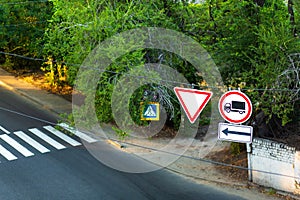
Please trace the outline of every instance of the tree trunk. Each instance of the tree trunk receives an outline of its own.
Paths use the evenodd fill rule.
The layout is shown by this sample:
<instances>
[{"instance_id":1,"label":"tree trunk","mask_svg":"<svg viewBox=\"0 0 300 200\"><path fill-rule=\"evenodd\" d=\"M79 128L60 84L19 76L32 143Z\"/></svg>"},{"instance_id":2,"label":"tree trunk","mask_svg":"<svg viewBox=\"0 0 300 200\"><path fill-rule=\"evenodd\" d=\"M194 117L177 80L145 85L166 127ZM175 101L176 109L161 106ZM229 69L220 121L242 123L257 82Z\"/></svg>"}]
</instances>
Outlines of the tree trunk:
<instances>
[{"instance_id":1,"label":"tree trunk","mask_svg":"<svg viewBox=\"0 0 300 200\"><path fill-rule=\"evenodd\" d=\"M293 0L288 0L288 12L290 16L290 20L292 27L293 34L294 36L298 35L296 33L295 22L295 18L293 6L294 4L293 5Z\"/></svg>"},{"instance_id":2,"label":"tree trunk","mask_svg":"<svg viewBox=\"0 0 300 200\"><path fill-rule=\"evenodd\" d=\"M261 7L264 5L265 1L266 0L254 0L254 4L255 3Z\"/></svg>"}]
</instances>

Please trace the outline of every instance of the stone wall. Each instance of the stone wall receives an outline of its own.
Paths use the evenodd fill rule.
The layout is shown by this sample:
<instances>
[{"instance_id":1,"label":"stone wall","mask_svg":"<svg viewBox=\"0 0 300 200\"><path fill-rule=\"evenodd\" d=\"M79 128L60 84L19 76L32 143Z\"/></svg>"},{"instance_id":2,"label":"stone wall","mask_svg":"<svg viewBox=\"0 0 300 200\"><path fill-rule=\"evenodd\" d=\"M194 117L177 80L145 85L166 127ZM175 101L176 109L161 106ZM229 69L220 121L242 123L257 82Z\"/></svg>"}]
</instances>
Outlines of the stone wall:
<instances>
[{"instance_id":1,"label":"stone wall","mask_svg":"<svg viewBox=\"0 0 300 200\"><path fill-rule=\"evenodd\" d=\"M253 170L249 170L249 178L255 183L265 186L288 192L299 193L299 188L298 188L300 181L297 177L300 177L300 153L296 151L296 149L285 144L276 142L269 140L264 139L254 138L252 144L247 146L248 156L248 167Z\"/></svg>"}]
</instances>

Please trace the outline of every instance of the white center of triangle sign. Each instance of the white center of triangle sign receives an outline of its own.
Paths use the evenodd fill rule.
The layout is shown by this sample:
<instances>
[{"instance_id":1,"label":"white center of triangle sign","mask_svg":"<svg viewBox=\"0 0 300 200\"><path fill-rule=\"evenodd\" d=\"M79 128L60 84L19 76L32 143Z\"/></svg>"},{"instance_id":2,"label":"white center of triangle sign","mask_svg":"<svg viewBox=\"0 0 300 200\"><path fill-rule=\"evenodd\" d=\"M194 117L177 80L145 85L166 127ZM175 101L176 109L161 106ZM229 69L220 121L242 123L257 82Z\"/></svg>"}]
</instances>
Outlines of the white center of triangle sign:
<instances>
[{"instance_id":1,"label":"white center of triangle sign","mask_svg":"<svg viewBox=\"0 0 300 200\"><path fill-rule=\"evenodd\" d=\"M194 123L210 99L212 97L213 93L209 91L205 91L193 89L189 89L185 88L175 87L174 90L176 95L186 114L188 118L191 123Z\"/></svg>"}]
</instances>

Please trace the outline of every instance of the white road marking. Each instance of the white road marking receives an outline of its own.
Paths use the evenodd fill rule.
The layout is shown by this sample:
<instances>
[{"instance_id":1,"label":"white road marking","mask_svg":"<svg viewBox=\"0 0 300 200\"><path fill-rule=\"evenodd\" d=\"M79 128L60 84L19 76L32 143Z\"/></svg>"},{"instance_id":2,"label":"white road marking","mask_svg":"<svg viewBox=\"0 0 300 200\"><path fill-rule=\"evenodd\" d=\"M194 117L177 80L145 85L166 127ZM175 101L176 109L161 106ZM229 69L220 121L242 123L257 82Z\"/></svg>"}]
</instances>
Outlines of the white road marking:
<instances>
[{"instance_id":1,"label":"white road marking","mask_svg":"<svg viewBox=\"0 0 300 200\"><path fill-rule=\"evenodd\" d=\"M82 144L78 142L70 137L66 135L60 131L51 126L44 126L43 128L47 130L55 135L61 139L65 141L71 145L74 146L79 146Z\"/></svg>"},{"instance_id":2,"label":"white road marking","mask_svg":"<svg viewBox=\"0 0 300 200\"><path fill-rule=\"evenodd\" d=\"M1 145L0 146L0 154L8 160L10 161L15 160L18 158L10 152Z\"/></svg>"},{"instance_id":3,"label":"white road marking","mask_svg":"<svg viewBox=\"0 0 300 200\"><path fill-rule=\"evenodd\" d=\"M58 125L67 130L68 131L69 131L80 138L88 142L88 143L92 143L97 142L97 140L89 136L88 135L77 130L65 123L59 123Z\"/></svg>"},{"instance_id":4,"label":"white road marking","mask_svg":"<svg viewBox=\"0 0 300 200\"><path fill-rule=\"evenodd\" d=\"M11 133L6 129L4 127L0 126L0 131L1 129L4 133L9 134Z\"/></svg>"},{"instance_id":5,"label":"white road marking","mask_svg":"<svg viewBox=\"0 0 300 200\"><path fill-rule=\"evenodd\" d=\"M18 131L13 133L16 135L24 141L39 151L39 152L44 153L50 152L51 151L39 143L23 132L22 131Z\"/></svg>"},{"instance_id":6,"label":"white road marking","mask_svg":"<svg viewBox=\"0 0 300 200\"><path fill-rule=\"evenodd\" d=\"M47 135L40 131L36 128L33 128L28 130L46 142L54 147L59 150L67 148L65 146L59 143Z\"/></svg>"},{"instance_id":7,"label":"white road marking","mask_svg":"<svg viewBox=\"0 0 300 200\"><path fill-rule=\"evenodd\" d=\"M1 134L3 135L0 135L0 138L4 140L4 141L10 145L18 151L23 155L26 157L32 156L35 155L26 148L19 143L17 141L5 134Z\"/></svg>"}]
</instances>

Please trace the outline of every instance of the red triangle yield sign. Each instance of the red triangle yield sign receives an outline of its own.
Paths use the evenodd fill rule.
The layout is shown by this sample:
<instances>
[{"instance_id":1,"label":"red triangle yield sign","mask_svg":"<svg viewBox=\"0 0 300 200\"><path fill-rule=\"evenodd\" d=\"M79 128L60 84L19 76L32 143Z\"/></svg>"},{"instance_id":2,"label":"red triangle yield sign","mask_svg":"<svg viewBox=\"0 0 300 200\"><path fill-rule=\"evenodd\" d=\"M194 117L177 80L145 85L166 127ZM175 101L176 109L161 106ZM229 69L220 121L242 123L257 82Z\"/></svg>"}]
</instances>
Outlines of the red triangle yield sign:
<instances>
[{"instance_id":1,"label":"red triangle yield sign","mask_svg":"<svg viewBox=\"0 0 300 200\"><path fill-rule=\"evenodd\" d=\"M189 89L185 88L175 87L174 90L177 97L186 114L188 118L191 123L194 123L206 105L210 99L212 97L213 93L209 91L205 91L193 89Z\"/></svg>"}]
</instances>

